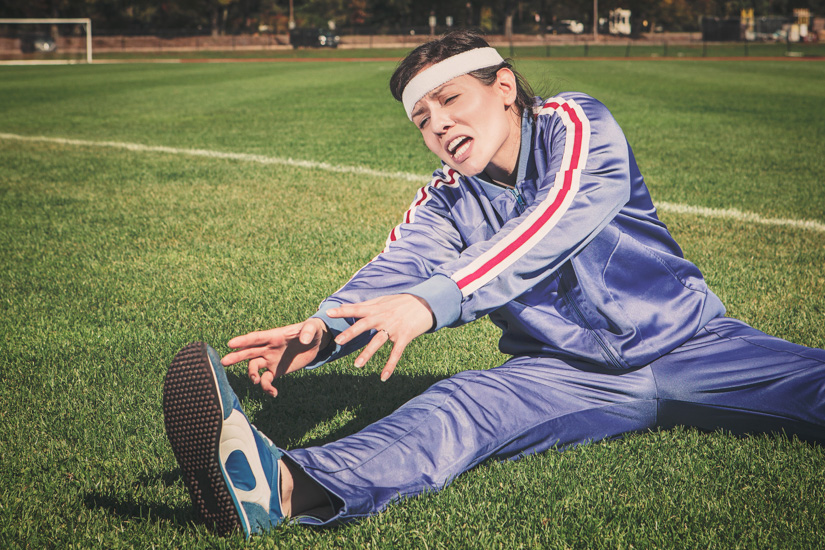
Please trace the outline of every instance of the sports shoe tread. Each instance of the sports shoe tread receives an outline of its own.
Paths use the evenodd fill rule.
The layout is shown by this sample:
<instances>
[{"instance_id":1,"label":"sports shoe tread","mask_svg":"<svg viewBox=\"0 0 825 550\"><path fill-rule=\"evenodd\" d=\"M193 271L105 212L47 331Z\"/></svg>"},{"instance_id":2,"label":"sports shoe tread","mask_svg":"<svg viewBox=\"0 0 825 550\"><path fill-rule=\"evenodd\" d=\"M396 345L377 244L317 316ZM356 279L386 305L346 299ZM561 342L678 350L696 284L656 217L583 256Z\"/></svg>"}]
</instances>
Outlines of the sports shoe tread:
<instances>
[{"instance_id":1,"label":"sports shoe tread","mask_svg":"<svg viewBox=\"0 0 825 550\"><path fill-rule=\"evenodd\" d=\"M194 342L181 349L173 360L165 378L163 392L163 409L166 432L192 500L201 520L221 535L227 534L237 529L242 529L242 521L236 508L231 491L223 474L220 457L220 443L223 411L214 376L207 352L207 345L203 342Z\"/></svg>"}]
</instances>

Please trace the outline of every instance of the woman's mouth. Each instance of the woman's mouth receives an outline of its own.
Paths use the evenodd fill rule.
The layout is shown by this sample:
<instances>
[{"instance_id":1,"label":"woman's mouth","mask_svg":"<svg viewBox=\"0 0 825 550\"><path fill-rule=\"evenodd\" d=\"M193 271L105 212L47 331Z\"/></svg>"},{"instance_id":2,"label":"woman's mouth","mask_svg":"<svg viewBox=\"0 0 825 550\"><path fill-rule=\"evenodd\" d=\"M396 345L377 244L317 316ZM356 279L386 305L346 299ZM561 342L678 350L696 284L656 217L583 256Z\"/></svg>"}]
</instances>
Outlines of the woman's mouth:
<instances>
[{"instance_id":1,"label":"woman's mouth","mask_svg":"<svg viewBox=\"0 0 825 550\"><path fill-rule=\"evenodd\" d=\"M472 138L465 136L460 136L453 139L448 145L447 149L450 155L458 162L464 159L462 157L466 154L470 147L472 142Z\"/></svg>"}]
</instances>

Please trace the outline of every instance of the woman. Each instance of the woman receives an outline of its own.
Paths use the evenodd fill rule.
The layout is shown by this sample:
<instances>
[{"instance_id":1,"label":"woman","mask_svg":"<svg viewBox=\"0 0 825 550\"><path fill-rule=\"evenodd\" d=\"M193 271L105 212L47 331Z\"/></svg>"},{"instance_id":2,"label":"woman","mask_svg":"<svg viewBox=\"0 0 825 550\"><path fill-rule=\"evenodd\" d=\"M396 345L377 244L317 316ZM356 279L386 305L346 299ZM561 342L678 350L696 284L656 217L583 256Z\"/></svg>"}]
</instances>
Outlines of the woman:
<instances>
[{"instance_id":1,"label":"woman","mask_svg":"<svg viewBox=\"0 0 825 550\"><path fill-rule=\"evenodd\" d=\"M454 477L489 458L501 459L676 424L741 433L782 430L816 442L825 438L825 353L766 335L724 314L726 310L659 220L628 143L610 113L595 98L571 92L541 102L506 61L477 34L457 32L416 48L399 66L391 80L392 91L443 166L416 197L401 224L391 232L385 250L326 301L312 318L294 325L239 336L228 343L235 350L222 359L205 344L192 344L175 357L163 393L168 435L200 515L223 532L240 526L247 535L268 529L289 517L311 524L339 522L376 513L394 499L444 487ZM247 360L250 379L275 397L274 379L289 372L320 365L360 349L354 364L360 368L388 341L393 347L380 379L389 378L410 341L426 332L460 325L486 315L503 331L499 349L513 358L494 370L466 371L438 383L388 416L358 433L321 447L281 451L247 422L221 368Z\"/></svg>"}]
</instances>

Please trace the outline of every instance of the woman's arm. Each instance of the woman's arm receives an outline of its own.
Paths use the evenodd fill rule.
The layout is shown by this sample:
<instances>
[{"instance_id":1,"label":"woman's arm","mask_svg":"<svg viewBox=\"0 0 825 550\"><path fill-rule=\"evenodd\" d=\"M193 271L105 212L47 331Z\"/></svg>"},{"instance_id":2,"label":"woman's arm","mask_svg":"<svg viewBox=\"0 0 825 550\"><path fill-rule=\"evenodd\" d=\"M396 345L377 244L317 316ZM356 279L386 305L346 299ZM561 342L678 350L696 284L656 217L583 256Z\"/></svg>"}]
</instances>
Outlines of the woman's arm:
<instances>
[{"instance_id":1,"label":"woman's arm","mask_svg":"<svg viewBox=\"0 0 825 550\"><path fill-rule=\"evenodd\" d=\"M490 239L467 247L459 256L438 266L430 279L409 290L429 303L442 303L451 316L442 315L438 320L438 326L462 324L483 316L516 298L552 274L556 269L590 242L617 214L629 199L632 179L629 147L621 130L609 112L601 103L583 94L566 94L546 101L536 123L540 134L533 153L539 172L544 174L525 210L518 216L510 220Z\"/></svg>"}]
</instances>

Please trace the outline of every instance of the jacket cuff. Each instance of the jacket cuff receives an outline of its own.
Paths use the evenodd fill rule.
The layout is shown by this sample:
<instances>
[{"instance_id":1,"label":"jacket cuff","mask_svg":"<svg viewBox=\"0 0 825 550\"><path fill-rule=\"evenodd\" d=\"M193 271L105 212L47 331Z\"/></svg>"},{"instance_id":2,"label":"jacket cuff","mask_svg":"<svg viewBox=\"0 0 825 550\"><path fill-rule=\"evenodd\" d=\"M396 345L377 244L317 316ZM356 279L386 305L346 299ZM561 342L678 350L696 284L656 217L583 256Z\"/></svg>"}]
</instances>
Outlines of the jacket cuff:
<instances>
[{"instance_id":1,"label":"jacket cuff","mask_svg":"<svg viewBox=\"0 0 825 550\"><path fill-rule=\"evenodd\" d=\"M336 360L362 348L368 343L375 333L373 330L368 331L347 343L342 346L335 343L335 337L347 330L354 321L354 319L337 317L333 318L326 314L327 310L340 306L342 303L335 300L325 300L318 308L313 317L320 319L326 324L332 338L325 349L319 350L315 360L304 368L313 369L322 365Z\"/></svg>"},{"instance_id":2,"label":"jacket cuff","mask_svg":"<svg viewBox=\"0 0 825 550\"><path fill-rule=\"evenodd\" d=\"M434 332L439 329L452 324L459 318L461 310L462 294L455 282L447 275L436 274L427 280L403 292L418 297L426 301L432 311L435 318L435 324L429 332Z\"/></svg>"},{"instance_id":3,"label":"jacket cuff","mask_svg":"<svg viewBox=\"0 0 825 550\"><path fill-rule=\"evenodd\" d=\"M319 351L314 361L306 366L307 369L312 369L343 356L352 351L346 351L343 346L337 344L334 340L336 336L351 326L345 318L332 318L325 314L327 310L340 306L342 304L335 301L327 300L320 304L318 311L310 318L319 318L325 323L331 335L331 339L327 347Z\"/></svg>"}]
</instances>

